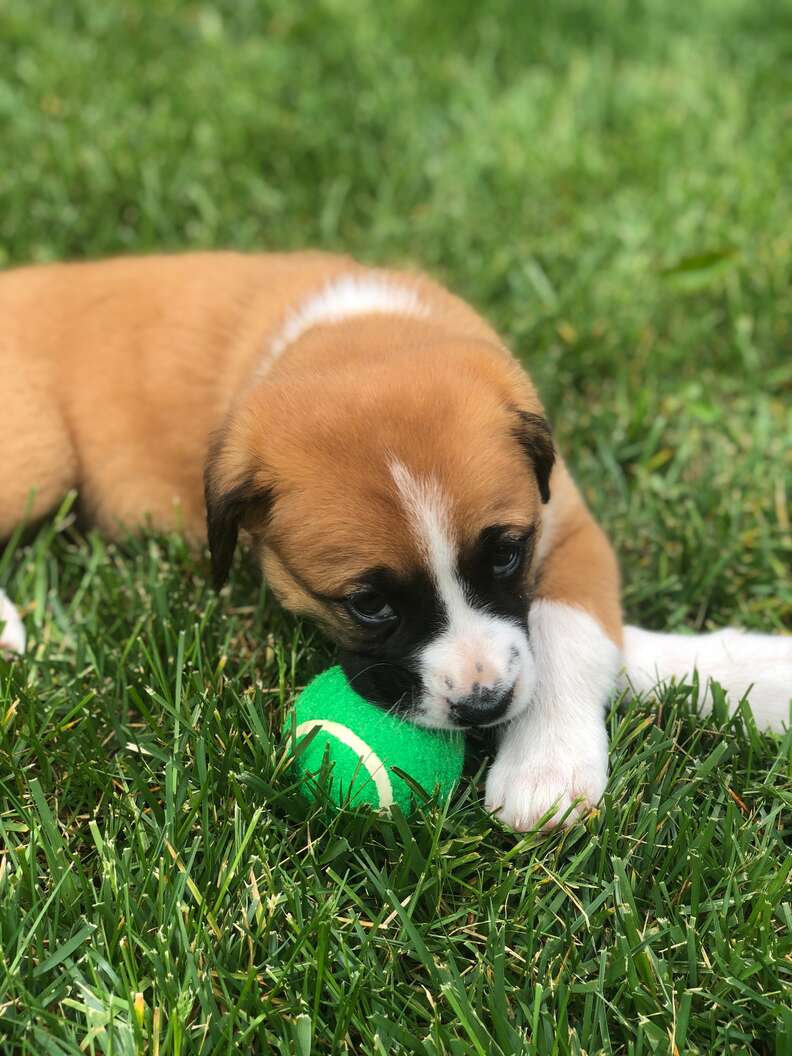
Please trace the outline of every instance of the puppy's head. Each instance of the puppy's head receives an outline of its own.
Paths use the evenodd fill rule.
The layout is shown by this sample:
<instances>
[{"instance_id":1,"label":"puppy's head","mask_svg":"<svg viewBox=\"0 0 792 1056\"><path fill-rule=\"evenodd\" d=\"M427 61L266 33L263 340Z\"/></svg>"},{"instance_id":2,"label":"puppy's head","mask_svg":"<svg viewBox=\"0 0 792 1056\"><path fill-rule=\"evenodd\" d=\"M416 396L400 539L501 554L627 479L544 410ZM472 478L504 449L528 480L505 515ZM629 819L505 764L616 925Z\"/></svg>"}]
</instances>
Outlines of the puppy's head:
<instances>
[{"instance_id":1,"label":"puppy's head","mask_svg":"<svg viewBox=\"0 0 792 1056\"><path fill-rule=\"evenodd\" d=\"M438 348L420 363L407 354L373 366L364 375L342 366L319 376L316 371L260 383L232 413L210 456L206 477L209 539L217 581L226 578L240 528L248 531L268 582L287 609L317 619L340 647L347 676L361 694L427 727L487 726L513 718L529 704L536 679L526 624L532 586L532 558L541 527L541 507L548 501L554 454L550 432L526 377L498 350L473 345L446 355Z\"/></svg>"}]
</instances>

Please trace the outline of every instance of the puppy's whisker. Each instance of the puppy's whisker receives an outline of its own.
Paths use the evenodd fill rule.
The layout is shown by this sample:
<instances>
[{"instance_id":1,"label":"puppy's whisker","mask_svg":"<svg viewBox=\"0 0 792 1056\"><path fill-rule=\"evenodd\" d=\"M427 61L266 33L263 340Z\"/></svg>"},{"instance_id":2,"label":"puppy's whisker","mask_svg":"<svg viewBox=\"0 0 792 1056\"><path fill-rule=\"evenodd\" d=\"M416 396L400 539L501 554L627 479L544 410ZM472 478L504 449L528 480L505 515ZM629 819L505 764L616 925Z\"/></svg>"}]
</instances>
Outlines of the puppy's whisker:
<instances>
[{"instance_id":1,"label":"puppy's whisker","mask_svg":"<svg viewBox=\"0 0 792 1056\"><path fill-rule=\"evenodd\" d=\"M405 700L409 698L412 711L415 705L415 689L410 689L404 691L393 703L388 705L383 708L386 714L391 715L399 714L404 715L404 707ZM370 672L376 669L391 666L389 663L383 661L370 664L356 673L348 679L349 685L353 687L355 682Z\"/></svg>"},{"instance_id":2,"label":"puppy's whisker","mask_svg":"<svg viewBox=\"0 0 792 1056\"><path fill-rule=\"evenodd\" d=\"M378 668L390 666L386 662L382 661L380 662L375 662L360 670L355 675L348 679L350 686L352 686L354 682L370 672Z\"/></svg>"},{"instance_id":3,"label":"puppy's whisker","mask_svg":"<svg viewBox=\"0 0 792 1056\"><path fill-rule=\"evenodd\" d=\"M392 715L401 714L403 718L404 713L402 707L403 703L408 696L408 692L412 696L411 691L405 691L394 703L385 709L387 715ZM410 704L414 706L414 700L411 700Z\"/></svg>"}]
</instances>

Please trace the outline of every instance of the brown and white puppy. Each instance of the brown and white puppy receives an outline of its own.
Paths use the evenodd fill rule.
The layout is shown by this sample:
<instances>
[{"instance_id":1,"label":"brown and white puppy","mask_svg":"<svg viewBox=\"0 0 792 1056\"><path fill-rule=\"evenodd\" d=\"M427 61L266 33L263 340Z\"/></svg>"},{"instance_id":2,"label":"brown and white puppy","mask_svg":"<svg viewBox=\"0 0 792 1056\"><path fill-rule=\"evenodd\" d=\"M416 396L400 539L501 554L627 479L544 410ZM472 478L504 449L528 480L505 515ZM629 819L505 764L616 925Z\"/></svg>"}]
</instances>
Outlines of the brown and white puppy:
<instances>
[{"instance_id":1,"label":"brown and white puppy","mask_svg":"<svg viewBox=\"0 0 792 1056\"><path fill-rule=\"evenodd\" d=\"M624 668L637 689L699 666L730 689L735 702L753 682L752 703L761 724L779 729L788 713L792 667L792 640L729 631L692 639L621 628L618 566L607 539L589 513L554 444L534 385L491 328L471 308L423 276L369 269L343 257L308 253L250 256L217 253L19 269L0 276L0 397L5 467L0 478L0 538L24 517L44 514L75 486L87 513L109 534L145 523L183 530L197 542L208 536L217 582L226 579L240 530L246 534L271 587L288 609L315 618L339 645L346 670L361 693L427 727L499 726L500 746L487 780L486 805L515 828L528 828L546 815L571 820L600 799L608 776L604 710Z\"/></svg>"}]
</instances>

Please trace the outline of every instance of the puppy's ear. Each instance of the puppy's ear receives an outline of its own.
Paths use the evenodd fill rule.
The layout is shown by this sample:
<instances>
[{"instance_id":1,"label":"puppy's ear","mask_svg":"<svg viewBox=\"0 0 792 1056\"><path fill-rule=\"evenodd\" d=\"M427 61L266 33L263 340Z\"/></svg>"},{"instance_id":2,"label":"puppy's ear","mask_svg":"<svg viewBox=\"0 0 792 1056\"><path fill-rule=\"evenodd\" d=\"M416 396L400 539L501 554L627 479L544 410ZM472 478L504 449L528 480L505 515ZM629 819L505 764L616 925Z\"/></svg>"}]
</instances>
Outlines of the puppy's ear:
<instances>
[{"instance_id":1,"label":"puppy's ear","mask_svg":"<svg viewBox=\"0 0 792 1056\"><path fill-rule=\"evenodd\" d=\"M537 414L516 409L517 423L514 429L514 435L531 461L536 477L542 502L547 503L550 498L550 478L555 460L555 452L550 425L545 418Z\"/></svg>"},{"instance_id":2,"label":"puppy's ear","mask_svg":"<svg viewBox=\"0 0 792 1056\"><path fill-rule=\"evenodd\" d=\"M233 466L234 458L228 450L224 437L220 437L211 446L204 473L204 488L207 519L207 533L211 558L213 581L216 589L220 589L227 580L238 538L240 528L249 525L255 517L258 527L269 518L274 497L274 487L260 483L255 472L248 467Z\"/></svg>"}]
</instances>

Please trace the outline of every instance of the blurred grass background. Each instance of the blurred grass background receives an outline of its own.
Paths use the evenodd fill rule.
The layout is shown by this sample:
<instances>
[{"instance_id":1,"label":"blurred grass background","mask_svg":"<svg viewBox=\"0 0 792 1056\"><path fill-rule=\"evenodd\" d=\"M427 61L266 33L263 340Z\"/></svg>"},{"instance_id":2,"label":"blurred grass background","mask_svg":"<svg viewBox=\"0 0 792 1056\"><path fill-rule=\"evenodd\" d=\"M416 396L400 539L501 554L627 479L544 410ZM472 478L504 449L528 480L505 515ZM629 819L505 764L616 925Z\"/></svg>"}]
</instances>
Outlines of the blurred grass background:
<instances>
[{"instance_id":1,"label":"blurred grass background","mask_svg":"<svg viewBox=\"0 0 792 1056\"><path fill-rule=\"evenodd\" d=\"M622 548L630 609L652 623L720 621L734 612L780 623L792 612L788 583L780 600L759 581L776 558L791 558L775 528L788 529L786 483L790 465L792 180L792 7L784 0L757 5L731 0L672 6L661 2L522 4L512 2L420 4L319 3L37 3L4 4L0 80L0 263L191 247L277 248L322 245L378 262L405 262L429 269L494 319L536 375L566 450Z\"/></svg>"},{"instance_id":2,"label":"blurred grass background","mask_svg":"<svg viewBox=\"0 0 792 1056\"><path fill-rule=\"evenodd\" d=\"M366 2L7 0L0 5L0 265L166 249L323 247L430 270L493 319L537 379L564 451L622 555L627 615L649 626L792 628L792 6L785 0L512 2ZM326 831L302 809L277 768L278 709L329 654L314 632L277 612L247 567L240 568L229 599L219 602L204 588L205 565L172 537L114 546L76 534L66 513L0 556L0 582L25 608L33 646L24 665L0 664L0 1036L7 1052L297 1052L724 1052L789 1053L789 749L719 716L697 728L680 693L614 714L614 780L599 817L564 838L512 840L480 812L472 786L450 814L431 807L420 825L350 820Z\"/></svg>"}]
</instances>

